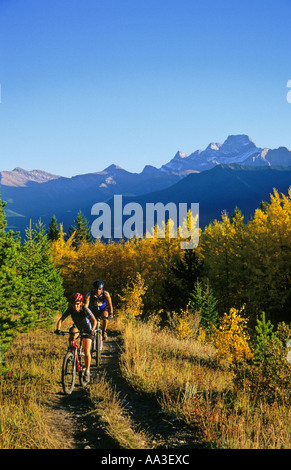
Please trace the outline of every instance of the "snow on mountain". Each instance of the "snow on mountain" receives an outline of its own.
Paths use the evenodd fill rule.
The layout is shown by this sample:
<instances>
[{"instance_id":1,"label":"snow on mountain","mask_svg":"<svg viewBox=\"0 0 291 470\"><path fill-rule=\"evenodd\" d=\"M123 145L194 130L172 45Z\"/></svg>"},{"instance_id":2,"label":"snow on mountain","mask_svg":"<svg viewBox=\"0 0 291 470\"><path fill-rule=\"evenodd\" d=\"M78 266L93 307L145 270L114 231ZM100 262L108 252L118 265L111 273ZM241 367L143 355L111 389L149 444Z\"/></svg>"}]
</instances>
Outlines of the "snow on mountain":
<instances>
[{"instance_id":1,"label":"snow on mountain","mask_svg":"<svg viewBox=\"0 0 291 470\"><path fill-rule=\"evenodd\" d=\"M228 163L238 163L243 164L243 162L259 155L263 149L256 146L254 142L246 135L231 135L222 143L217 143L213 142L209 144L205 150L197 150L189 155L188 156L179 151L171 161L161 167L161 170L166 171L170 170L175 172L179 172L188 170L195 171L202 171L210 169L216 165Z\"/></svg>"},{"instance_id":2,"label":"snow on mountain","mask_svg":"<svg viewBox=\"0 0 291 470\"><path fill-rule=\"evenodd\" d=\"M281 166L286 167L291 166L291 152L285 146L277 149L258 148L248 135L231 135L223 142L212 142L203 150L197 150L188 155L179 150L168 163L159 168L147 164L141 173L132 173L115 164L111 164L103 170L83 175L79 175L67 178L51 174L41 170L28 171L18 167L11 171L0 171L0 184L4 187L25 187L30 186L34 183L48 183L51 190L56 187L69 188L87 188L93 186L111 194L113 186L120 191L127 187L129 192L135 194L152 191L158 188L170 186L190 173L196 173L212 169L218 165L235 163L247 166Z\"/></svg>"}]
</instances>

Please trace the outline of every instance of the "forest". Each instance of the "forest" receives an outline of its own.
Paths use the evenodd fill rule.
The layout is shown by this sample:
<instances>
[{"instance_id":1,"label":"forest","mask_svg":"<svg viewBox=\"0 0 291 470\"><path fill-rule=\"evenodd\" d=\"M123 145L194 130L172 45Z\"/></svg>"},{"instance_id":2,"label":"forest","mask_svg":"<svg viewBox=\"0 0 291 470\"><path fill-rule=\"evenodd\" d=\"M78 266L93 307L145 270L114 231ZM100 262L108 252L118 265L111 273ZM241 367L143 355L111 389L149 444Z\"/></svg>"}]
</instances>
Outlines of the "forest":
<instances>
[{"instance_id":1,"label":"forest","mask_svg":"<svg viewBox=\"0 0 291 470\"><path fill-rule=\"evenodd\" d=\"M212 422L211 439L217 440L218 424L213 423L213 416L219 416L226 423L230 421L229 409L235 409L235 416L243 412L239 405L238 394L243 393L248 402L246 415L252 419L251 429L260 414L262 426L274 424L272 435L277 436L276 425L284 430L290 407L290 364L287 360L287 341L291 339L291 262L291 187L288 194L280 194L274 189L269 201L262 202L250 220L246 221L238 207L231 216L223 211L220 220L214 220L199 234L199 244L196 249L181 250L180 237L170 238L171 220L165 227L165 237L160 238L155 227L154 237L106 242L92 239L88 222L80 211L66 235L56 218L52 217L49 227L45 227L40 220L35 226L28 226L24 240L15 232L7 229L4 200L0 206L0 287L2 296L0 310L1 379L9 377L9 366L6 361L14 337L35 330L52 330L56 316L66 309L70 295L77 291L85 294L90 291L94 280L102 279L111 295L119 327L131 338L125 345L123 371L128 381L146 393L154 389L170 414L174 412L189 425L203 427L208 415L204 438L209 433ZM200 396L197 409L197 387L208 380L224 392L223 398L213 393ZM180 365L165 367L157 359L172 361L175 354ZM170 372L172 367L181 372L185 366L185 376L180 380L174 369L175 382ZM280 447L287 446L285 430L280 439ZM268 445L265 430L258 446ZM199 349L199 369L192 364ZM156 361L157 377L152 374L152 361ZM233 397L231 406L229 393L225 388L231 387ZM211 357L203 358L206 350L211 352ZM250 414L250 407L256 403L255 412ZM151 330L158 343L148 336ZM201 376L204 362L209 364ZM270 446L276 446L274 437ZM143 369L149 362L149 370ZM145 332L142 325L147 325Z\"/></svg>"},{"instance_id":2,"label":"forest","mask_svg":"<svg viewBox=\"0 0 291 470\"><path fill-rule=\"evenodd\" d=\"M8 344L14 330L29 328L40 322L46 323L55 311L63 311L72 292L79 291L85 294L90 290L95 279L102 279L113 300L114 305L118 305L122 293L139 273L146 287L146 292L143 298L143 318L158 314L163 322L174 313L181 316L191 306L192 311L200 312L203 322L215 322L232 308L243 310L251 328L262 314L275 325L282 321L291 321L291 232L290 228L291 188L288 194L280 194L275 190L270 196L270 201L261 203L250 220L244 222L244 216L238 208L230 215L222 212L220 220L214 220L200 233L198 248L191 250L181 250L179 235L175 238L166 237L138 238L105 243L100 240L92 240L88 222L80 211L66 235L54 216L49 227L45 227L40 220L34 227L28 226L24 241L13 231L6 231L5 202L1 202L0 219L0 285L2 296L0 325L2 349ZM169 230L170 220L165 228Z\"/></svg>"}]
</instances>

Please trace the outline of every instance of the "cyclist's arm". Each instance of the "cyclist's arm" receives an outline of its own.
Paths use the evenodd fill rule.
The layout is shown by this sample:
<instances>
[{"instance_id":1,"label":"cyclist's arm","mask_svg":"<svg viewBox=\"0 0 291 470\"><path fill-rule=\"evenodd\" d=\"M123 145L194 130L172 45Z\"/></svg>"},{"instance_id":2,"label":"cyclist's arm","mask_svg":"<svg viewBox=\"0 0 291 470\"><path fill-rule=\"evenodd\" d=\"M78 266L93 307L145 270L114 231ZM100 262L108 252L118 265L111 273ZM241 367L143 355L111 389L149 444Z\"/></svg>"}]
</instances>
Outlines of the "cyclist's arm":
<instances>
[{"instance_id":1,"label":"cyclist's arm","mask_svg":"<svg viewBox=\"0 0 291 470\"><path fill-rule=\"evenodd\" d=\"M92 330L95 330L97 325L97 320L93 314L90 309L85 306L84 305L84 310L86 314L89 319L92 326Z\"/></svg>"},{"instance_id":2,"label":"cyclist's arm","mask_svg":"<svg viewBox=\"0 0 291 470\"><path fill-rule=\"evenodd\" d=\"M57 326L57 330L60 330L62 322L70 315L70 311L71 310L67 309L59 320L58 319Z\"/></svg>"},{"instance_id":3,"label":"cyclist's arm","mask_svg":"<svg viewBox=\"0 0 291 470\"><path fill-rule=\"evenodd\" d=\"M107 291L105 292L104 293L106 298L106 302L108 309L108 311L109 315L113 315L113 307L111 298L109 293Z\"/></svg>"},{"instance_id":4,"label":"cyclist's arm","mask_svg":"<svg viewBox=\"0 0 291 470\"><path fill-rule=\"evenodd\" d=\"M97 320L94 316L94 322L92 328L92 330L96 330L97 324Z\"/></svg>"},{"instance_id":5,"label":"cyclist's arm","mask_svg":"<svg viewBox=\"0 0 291 470\"><path fill-rule=\"evenodd\" d=\"M88 293L86 297L84 305L88 308L89 307L90 297L90 293Z\"/></svg>"}]
</instances>

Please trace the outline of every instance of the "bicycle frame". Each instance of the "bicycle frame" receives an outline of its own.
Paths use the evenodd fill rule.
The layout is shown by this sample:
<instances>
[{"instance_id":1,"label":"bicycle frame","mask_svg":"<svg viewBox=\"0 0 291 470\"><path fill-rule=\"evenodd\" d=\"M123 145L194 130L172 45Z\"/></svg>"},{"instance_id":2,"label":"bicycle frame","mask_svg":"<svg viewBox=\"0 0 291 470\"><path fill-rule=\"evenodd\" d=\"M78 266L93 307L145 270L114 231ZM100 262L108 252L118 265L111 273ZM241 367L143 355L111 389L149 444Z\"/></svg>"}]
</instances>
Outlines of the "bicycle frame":
<instances>
[{"instance_id":1,"label":"bicycle frame","mask_svg":"<svg viewBox=\"0 0 291 470\"><path fill-rule=\"evenodd\" d=\"M97 319L97 323L95 331L95 334L92 342L92 346L94 345L96 348L96 343L97 335L102 335L102 332L100 319Z\"/></svg>"},{"instance_id":2,"label":"bicycle frame","mask_svg":"<svg viewBox=\"0 0 291 470\"><path fill-rule=\"evenodd\" d=\"M70 341L70 343L63 361L62 372L62 382L64 393L68 395L72 393L75 383L75 373L78 372L81 386L86 386L87 382L84 380L84 376L85 368L82 364L82 356L81 358L82 350L82 344L78 346L75 336L73 336ZM61 335L70 334L72 332L62 332ZM67 381L66 377L69 377L69 380Z\"/></svg>"},{"instance_id":3,"label":"bicycle frame","mask_svg":"<svg viewBox=\"0 0 291 470\"><path fill-rule=\"evenodd\" d=\"M99 367L100 363L101 353L103 346L102 332L100 319L98 317L94 338L92 344L92 357L95 361L96 366Z\"/></svg>"},{"instance_id":4,"label":"bicycle frame","mask_svg":"<svg viewBox=\"0 0 291 470\"><path fill-rule=\"evenodd\" d=\"M81 367L79 359L79 355L80 351L77 351L80 349L75 339L76 338L73 338L72 343L69 347L69 349L73 350L74 352L75 359L76 363L77 371L79 372L81 371Z\"/></svg>"}]
</instances>

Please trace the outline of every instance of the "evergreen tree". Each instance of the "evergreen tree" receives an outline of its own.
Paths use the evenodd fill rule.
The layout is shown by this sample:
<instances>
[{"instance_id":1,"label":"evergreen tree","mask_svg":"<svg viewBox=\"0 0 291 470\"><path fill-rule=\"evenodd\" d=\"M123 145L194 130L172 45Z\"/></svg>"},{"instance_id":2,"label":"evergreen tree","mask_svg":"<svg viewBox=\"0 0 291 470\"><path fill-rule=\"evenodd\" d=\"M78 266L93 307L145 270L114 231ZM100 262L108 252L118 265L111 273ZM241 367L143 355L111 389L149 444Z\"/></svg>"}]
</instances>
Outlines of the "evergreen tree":
<instances>
[{"instance_id":1,"label":"evergreen tree","mask_svg":"<svg viewBox=\"0 0 291 470\"><path fill-rule=\"evenodd\" d=\"M16 262L19 256L20 250L20 239L19 235L10 230L8 233L6 229L7 224L4 210L6 203L0 198L0 290L1 294L0 311L0 354L5 352L9 347L11 341L16 330L19 326L21 312L25 310L25 305L21 297L22 287L22 278L18 271Z\"/></svg>"},{"instance_id":2,"label":"evergreen tree","mask_svg":"<svg viewBox=\"0 0 291 470\"><path fill-rule=\"evenodd\" d=\"M266 358L268 354L271 349L271 343L278 341L277 334L273 330L274 326L272 324L270 320L266 321L265 311L264 313L263 311L261 320L257 319L257 324L255 327L256 334L255 341L255 361L262 363L265 358Z\"/></svg>"},{"instance_id":3,"label":"evergreen tree","mask_svg":"<svg viewBox=\"0 0 291 470\"><path fill-rule=\"evenodd\" d=\"M194 288L195 283L202 273L203 266L203 262L200 261L195 251L193 250L184 250L184 251L181 257L177 257L170 269L169 278L164 281L164 288L166 295L167 303L167 307L173 310L185 308L189 300L190 295Z\"/></svg>"},{"instance_id":4,"label":"evergreen tree","mask_svg":"<svg viewBox=\"0 0 291 470\"><path fill-rule=\"evenodd\" d=\"M55 215L54 214L49 225L49 229L47 232L48 240L53 241L58 240L60 235L60 230L59 226L57 222L57 219Z\"/></svg>"},{"instance_id":5,"label":"evergreen tree","mask_svg":"<svg viewBox=\"0 0 291 470\"><path fill-rule=\"evenodd\" d=\"M190 297L189 308L194 312L198 312L200 316L202 325L208 327L211 325L216 325L218 316L217 307L217 301L215 298L209 285L209 281L208 278L203 286L202 282L197 279L195 287Z\"/></svg>"},{"instance_id":6,"label":"evergreen tree","mask_svg":"<svg viewBox=\"0 0 291 470\"><path fill-rule=\"evenodd\" d=\"M61 275L56 268L52 259L48 238L45 232L44 225L39 221L35 228L30 227L26 229L26 237L22 249L22 257L20 267L23 277L23 293L28 309L27 314L23 320L26 325L33 326L36 321L48 322L55 312L63 309L66 305Z\"/></svg>"},{"instance_id":7,"label":"evergreen tree","mask_svg":"<svg viewBox=\"0 0 291 470\"><path fill-rule=\"evenodd\" d=\"M80 210L75 220L74 221L74 225L70 228L68 232L69 236L71 236L74 232L74 240L73 245L75 248L79 248L79 247L83 241L91 241L91 231L88 220L86 218Z\"/></svg>"}]
</instances>

